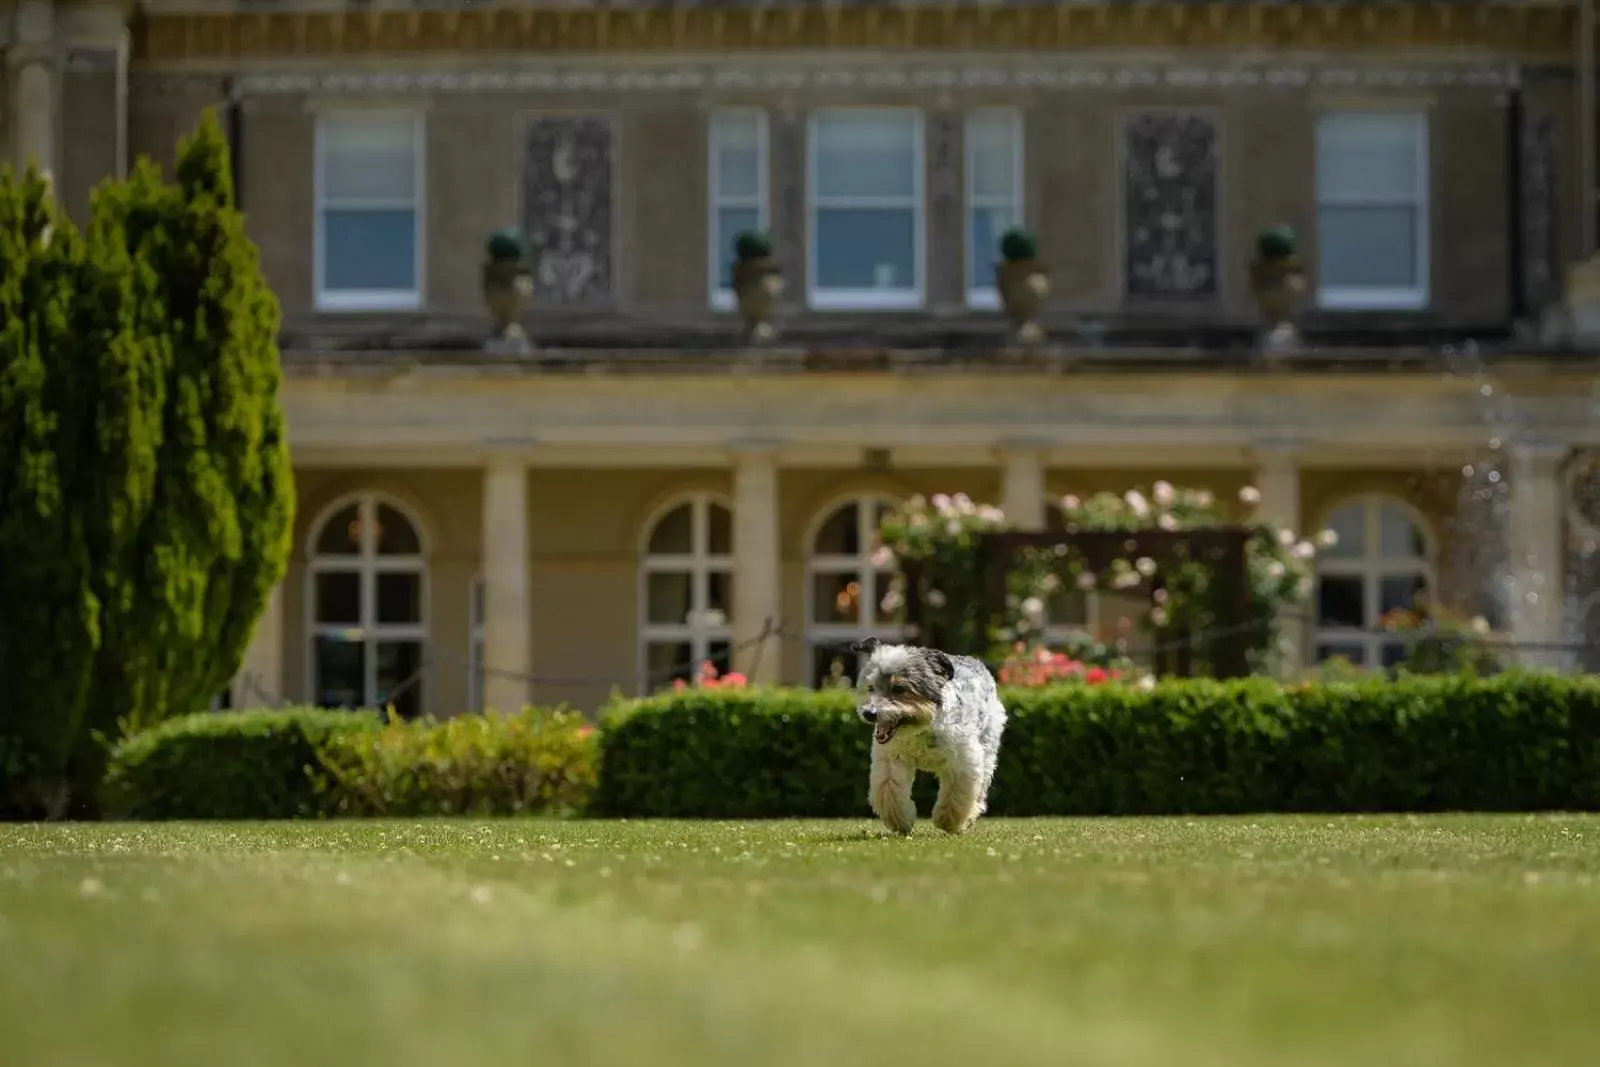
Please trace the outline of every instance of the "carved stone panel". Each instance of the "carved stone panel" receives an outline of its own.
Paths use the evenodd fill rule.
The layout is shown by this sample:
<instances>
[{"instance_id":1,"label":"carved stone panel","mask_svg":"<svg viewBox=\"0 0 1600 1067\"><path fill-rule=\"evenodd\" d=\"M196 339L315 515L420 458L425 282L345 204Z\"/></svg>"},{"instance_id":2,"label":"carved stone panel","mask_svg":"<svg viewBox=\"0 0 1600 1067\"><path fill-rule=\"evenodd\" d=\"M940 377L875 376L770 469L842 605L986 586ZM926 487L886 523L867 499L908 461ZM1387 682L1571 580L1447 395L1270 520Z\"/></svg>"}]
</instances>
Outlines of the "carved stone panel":
<instances>
[{"instance_id":1,"label":"carved stone panel","mask_svg":"<svg viewBox=\"0 0 1600 1067\"><path fill-rule=\"evenodd\" d=\"M1551 116L1530 109L1523 112L1521 137L1523 257L1524 285L1530 310L1536 312L1560 297L1558 229L1555 213L1559 198L1558 150L1555 123Z\"/></svg>"},{"instance_id":2,"label":"carved stone panel","mask_svg":"<svg viewBox=\"0 0 1600 1067\"><path fill-rule=\"evenodd\" d=\"M1124 129L1122 158L1124 259L1124 292L1131 297L1205 299L1218 294L1218 157L1216 124L1204 115L1155 112L1130 116Z\"/></svg>"},{"instance_id":3,"label":"carved stone panel","mask_svg":"<svg viewBox=\"0 0 1600 1067\"><path fill-rule=\"evenodd\" d=\"M576 305L608 302L615 296L613 185L614 129L610 118L602 116L537 116L527 126L523 160L522 227L528 239L534 278L534 303Z\"/></svg>"}]
</instances>

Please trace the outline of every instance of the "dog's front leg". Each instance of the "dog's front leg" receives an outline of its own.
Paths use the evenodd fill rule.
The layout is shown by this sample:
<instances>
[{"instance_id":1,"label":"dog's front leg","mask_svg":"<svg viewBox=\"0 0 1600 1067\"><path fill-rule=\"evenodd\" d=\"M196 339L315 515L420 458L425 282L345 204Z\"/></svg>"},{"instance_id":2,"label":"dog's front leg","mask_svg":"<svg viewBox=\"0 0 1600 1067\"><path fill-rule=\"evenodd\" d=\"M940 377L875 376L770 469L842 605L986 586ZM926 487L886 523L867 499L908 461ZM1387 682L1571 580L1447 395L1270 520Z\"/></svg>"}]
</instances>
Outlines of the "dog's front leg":
<instances>
[{"instance_id":1,"label":"dog's front leg","mask_svg":"<svg viewBox=\"0 0 1600 1067\"><path fill-rule=\"evenodd\" d=\"M982 812L985 798L984 761L981 752L972 751L941 773L939 794L932 812L933 823L940 829L953 834L963 833L973 824Z\"/></svg>"},{"instance_id":2,"label":"dog's front leg","mask_svg":"<svg viewBox=\"0 0 1600 1067\"><path fill-rule=\"evenodd\" d=\"M911 834L917 817L916 807L912 799L912 787L915 771L909 764L881 753L881 746L874 745L869 786L869 806L890 830L903 835Z\"/></svg>"}]
</instances>

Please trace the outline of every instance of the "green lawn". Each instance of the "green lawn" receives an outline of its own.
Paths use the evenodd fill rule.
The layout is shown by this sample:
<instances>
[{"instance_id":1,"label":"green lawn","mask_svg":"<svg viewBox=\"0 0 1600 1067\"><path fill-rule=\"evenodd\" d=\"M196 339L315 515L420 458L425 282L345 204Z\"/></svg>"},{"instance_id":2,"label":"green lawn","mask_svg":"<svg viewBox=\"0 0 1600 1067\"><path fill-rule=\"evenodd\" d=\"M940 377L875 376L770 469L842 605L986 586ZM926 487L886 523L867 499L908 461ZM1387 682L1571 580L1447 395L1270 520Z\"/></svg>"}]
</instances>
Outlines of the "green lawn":
<instances>
[{"instance_id":1,"label":"green lawn","mask_svg":"<svg viewBox=\"0 0 1600 1067\"><path fill-rule=\"evenodd\" d=\"M1592 1065L1600 1061L1600 817L1498 817L983 821L969 837L950 840L923 823L911 840L886 839L865 822L760 824L481 822L0 827L0 1061L10 1067L385 1067L534 1064L553 1067L839 1067L866 1064L1124 1065L1170 1067Z\"/></svg>"}]
</instances>

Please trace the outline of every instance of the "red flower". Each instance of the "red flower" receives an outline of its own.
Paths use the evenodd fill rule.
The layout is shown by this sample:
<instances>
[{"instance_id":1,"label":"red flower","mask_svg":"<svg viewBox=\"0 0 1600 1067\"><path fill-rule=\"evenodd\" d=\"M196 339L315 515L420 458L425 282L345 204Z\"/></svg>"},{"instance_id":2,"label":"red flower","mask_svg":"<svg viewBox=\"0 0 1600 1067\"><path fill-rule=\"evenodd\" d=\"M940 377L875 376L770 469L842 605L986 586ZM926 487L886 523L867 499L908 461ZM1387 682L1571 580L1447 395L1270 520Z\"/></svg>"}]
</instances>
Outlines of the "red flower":
<instances>
[{"instance_id":1,"label":"red flower","mask_svg":"<svg viewBox=\"0 0 1600 1067\"><path fill-rule=\"evenodd\" d=\"M1099 667L1094 667L1089 670L1085 677L1085 681L1089 684L1097 684L1105 682L1109 677L1107 671Z\"/></svg>"}]
</instances>

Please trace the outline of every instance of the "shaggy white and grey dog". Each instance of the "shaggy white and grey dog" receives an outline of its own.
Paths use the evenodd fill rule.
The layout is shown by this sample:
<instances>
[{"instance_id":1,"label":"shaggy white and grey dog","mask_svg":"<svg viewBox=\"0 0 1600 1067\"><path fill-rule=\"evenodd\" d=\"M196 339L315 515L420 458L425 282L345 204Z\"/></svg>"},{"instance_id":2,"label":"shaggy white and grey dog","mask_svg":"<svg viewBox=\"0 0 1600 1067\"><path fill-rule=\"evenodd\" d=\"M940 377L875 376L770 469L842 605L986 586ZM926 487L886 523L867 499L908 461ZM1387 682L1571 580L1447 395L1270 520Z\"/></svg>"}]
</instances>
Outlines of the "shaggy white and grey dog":
<instances>
[{"instance_id":1,"label":"shaggy white and grey dog","mask_svg":"<svg viewBox=\"0 0 1600 1067\"><path fill-rule=\"evenodd\" d=\"M895 833L910 834L918 816L911 790L916 773L923 770L939 777L940 789L932 813L933 824L952 834L964 833L985 810L1007 716L988 668L976 659L912 645L886 644L872 637L851 647L861 658L858 679L858 716L874 727L868 803L875 814Z\"/></svg>"}]
</instances>

